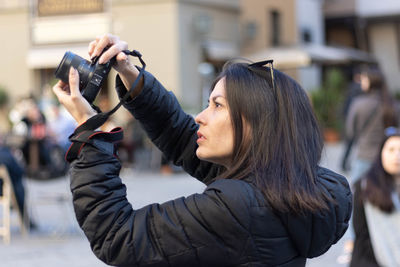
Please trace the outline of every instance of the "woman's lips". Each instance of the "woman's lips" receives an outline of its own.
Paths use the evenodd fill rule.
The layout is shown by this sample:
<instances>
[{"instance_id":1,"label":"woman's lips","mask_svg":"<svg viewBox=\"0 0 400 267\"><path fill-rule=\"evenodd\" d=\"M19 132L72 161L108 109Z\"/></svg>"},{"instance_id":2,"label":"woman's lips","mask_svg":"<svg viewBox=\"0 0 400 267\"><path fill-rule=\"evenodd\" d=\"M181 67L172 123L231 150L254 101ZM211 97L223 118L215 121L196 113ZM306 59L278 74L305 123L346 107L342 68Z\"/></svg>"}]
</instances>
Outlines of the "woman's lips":
<instances>
[{"instance_id":1,"label":"woman's lips","mask_svg":"<svg viewBox=\"0 0 400 267\"><path fill-rule=\"evenodd\" d=\"M202 133L198 131L197 133L198 139L197 138L197 143L201 141L206 139Z\"/></svg>"}]
</instances>

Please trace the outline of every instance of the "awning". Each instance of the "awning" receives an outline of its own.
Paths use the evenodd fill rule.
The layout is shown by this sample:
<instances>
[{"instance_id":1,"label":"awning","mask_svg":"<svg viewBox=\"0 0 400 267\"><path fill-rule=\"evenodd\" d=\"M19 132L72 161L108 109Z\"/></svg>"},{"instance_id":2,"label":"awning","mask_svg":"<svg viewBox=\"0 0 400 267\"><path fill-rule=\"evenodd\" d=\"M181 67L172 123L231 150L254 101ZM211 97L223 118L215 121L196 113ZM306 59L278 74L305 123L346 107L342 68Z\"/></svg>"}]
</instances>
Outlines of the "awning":
<instances>
[{"instance_id":1,"label":"awning","mask_svg":"<svg viewBox=\"0 0 400 267\"><path fill-rule=\"evenodd\" d=\"M376 63L376 59L371 55L363 51L351 48L336 47L314 44L307 45L303 45L284 47L268 48L255 53L243 56L253 61L259 61L269 59L273 59L275 65L279 68L288 68L286 69L304 67L314 64L329 65L334 65L356 63Z\"/></svg>"},{"instance_id":2,"label":"awning","mask_svg":"<svg viewBox=\"0 0 400 267\"><path fill-rule=\"evenodd\" d=\"M238 56L239 54L239 49L237 45L233 43L227 41L213 40L206 40L202 45L202 46L206 53L209 58L213 60L220 60L225 61Z\"/></svg>"},{"instance_id":3,"label":"awning","mask_svg":"<svg viewBox=\"0 0 400 267\"><path fill-rule=\"evenodd\" d=\"M71 46L65 47L67 46L59 47L44 47L32 48L29 50L26 62L28 67L32 69L49 68L56 68L59 64L66 51L70 51L84 58L88 59L88 45L84 46Z\"/></svg>"}]
</instances>

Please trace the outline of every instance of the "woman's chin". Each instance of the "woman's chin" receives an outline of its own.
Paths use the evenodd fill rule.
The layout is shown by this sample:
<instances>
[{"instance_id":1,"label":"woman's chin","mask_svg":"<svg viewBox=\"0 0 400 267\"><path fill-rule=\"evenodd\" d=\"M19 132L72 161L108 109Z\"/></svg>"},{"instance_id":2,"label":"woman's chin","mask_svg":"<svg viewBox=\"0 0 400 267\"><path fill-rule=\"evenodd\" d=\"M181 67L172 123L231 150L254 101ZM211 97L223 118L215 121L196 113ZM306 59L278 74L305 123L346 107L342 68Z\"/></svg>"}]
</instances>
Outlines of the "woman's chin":
<instances>
[{"instance_id":1,"label":"woman's chin","mask_svg":"<svg viewBox=\"0 0 400 267\"><path fill-rule=\"evenodd\" d=\"M197 148L196 152L196 156L201 160L207 160L204 156L204 154L202 153L200 148Z\"/></svg>"},{"instance_id":2,"label":"woman's chin","mask_svg":"<svg viewBox=\"0 0 400 267\"><path fill-rule=\"evenodd\" d=\"M204 151L202 151L199 147L196 151L196 156L201 160L213 163L217 163L215 162L214 161L214 160L205 154Z\"/></svg>"}]
</instances>

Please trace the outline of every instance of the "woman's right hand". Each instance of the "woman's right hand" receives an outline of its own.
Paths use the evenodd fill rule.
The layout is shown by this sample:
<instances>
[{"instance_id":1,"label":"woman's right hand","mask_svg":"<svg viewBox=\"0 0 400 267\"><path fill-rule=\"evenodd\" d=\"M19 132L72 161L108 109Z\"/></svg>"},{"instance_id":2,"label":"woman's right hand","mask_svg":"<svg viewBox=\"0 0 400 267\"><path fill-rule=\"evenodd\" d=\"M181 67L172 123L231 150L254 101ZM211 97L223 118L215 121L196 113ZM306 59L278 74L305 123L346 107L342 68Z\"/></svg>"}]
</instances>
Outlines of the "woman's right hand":
<instances>
[{"instance_id":1,"label":"woman's right hand","mask_svg":"<svg viewBox=\"0 0 400 267\"><path fill-rule=\"evenodd\" d=\"M120 40L119 37L111 34L105 34L90 43L88 50L89 54L92 59L99 56L98 62L101 64L108 62L112 57L116 56L116 62L113 67L119 73L122 80L126 88L129 89L139 75L139 71L131 62L128 55L121 51L129 49L127 42ZM108 48L103 54L102 53L105 48ZM136 90L137 94L140 90Z\"/></svg>"},{"instance_id":2,"label":"woman's right hand","mask_svg":"<svg viewBox=\"0 0 400 267\"><path fill-rule=\"evenodd\" d=\"M73 117L79 125L83 123L91 117L97 114L96 112L87 101L81 94L79 88L79 74L77 70L73 68L70 68L69 75L69 85L60 80L53 88L53 91L57 97L59 101Z\"/></svg>"}]
</instances>

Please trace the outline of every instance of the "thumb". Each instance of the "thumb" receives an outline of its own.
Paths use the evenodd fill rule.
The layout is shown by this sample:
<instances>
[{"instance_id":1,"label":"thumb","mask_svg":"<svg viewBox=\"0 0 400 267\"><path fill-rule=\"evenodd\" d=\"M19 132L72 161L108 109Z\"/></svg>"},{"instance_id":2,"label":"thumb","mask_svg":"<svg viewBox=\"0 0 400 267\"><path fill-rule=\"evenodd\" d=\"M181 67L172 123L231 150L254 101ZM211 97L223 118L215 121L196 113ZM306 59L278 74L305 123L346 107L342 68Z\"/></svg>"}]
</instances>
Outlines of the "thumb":
<instances>
[{"instance_id":1,"label":"thumb","mask_svg":"<svg viewBox=\"0 0 400 267\"><path fill-rule=\"evenodd\" d=\"M75 68L71 67L69 73L69 84L71 96L77 96L81 95L79 88L79 74L77 70Z\"/></svg>"},{"instance_id":2,"label":"thumb","mask_svg":"<svg viewBox=\"0 0 400 267\"><path fill-rule=\"evenodd\" d=\"M125 53L121 52L116 56L117 61L123 62L127 61L128 57Z\"/></svg>"}]
</instances>

